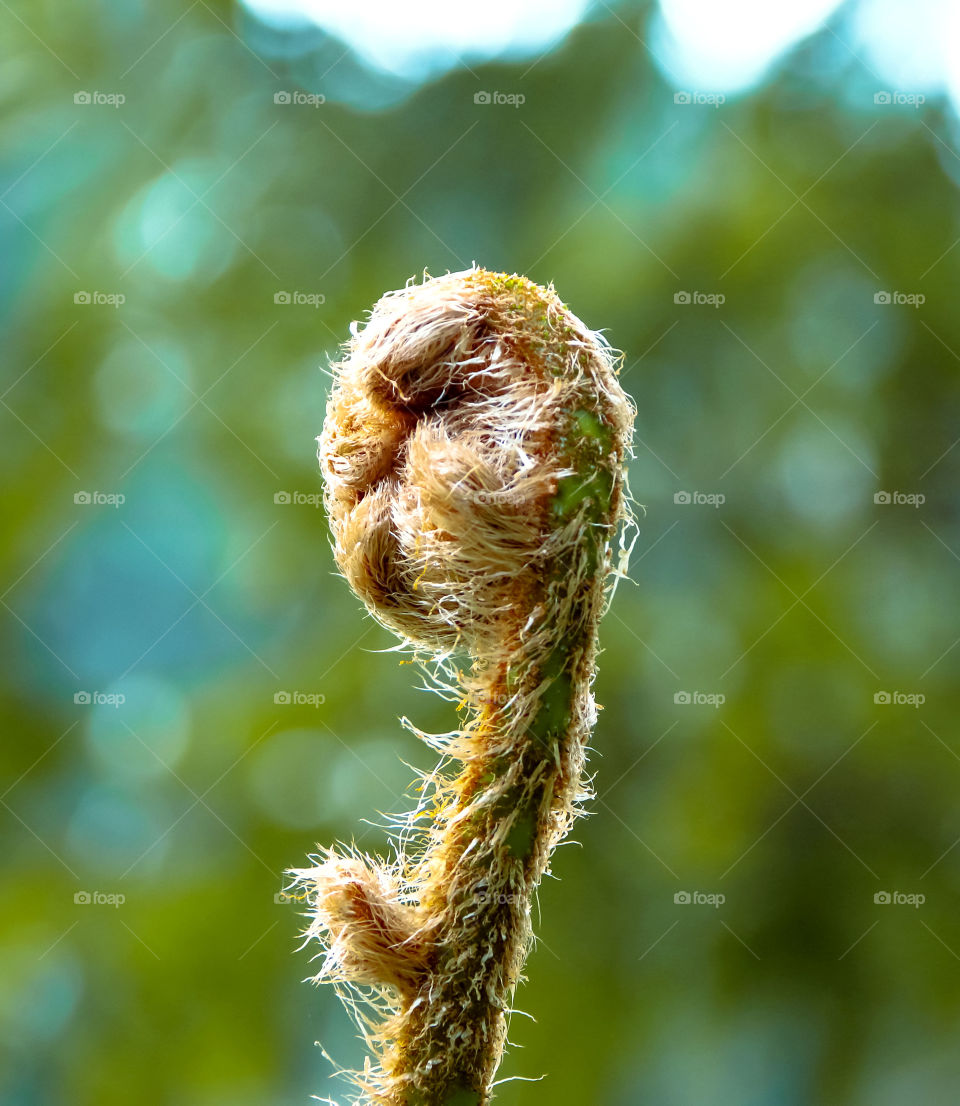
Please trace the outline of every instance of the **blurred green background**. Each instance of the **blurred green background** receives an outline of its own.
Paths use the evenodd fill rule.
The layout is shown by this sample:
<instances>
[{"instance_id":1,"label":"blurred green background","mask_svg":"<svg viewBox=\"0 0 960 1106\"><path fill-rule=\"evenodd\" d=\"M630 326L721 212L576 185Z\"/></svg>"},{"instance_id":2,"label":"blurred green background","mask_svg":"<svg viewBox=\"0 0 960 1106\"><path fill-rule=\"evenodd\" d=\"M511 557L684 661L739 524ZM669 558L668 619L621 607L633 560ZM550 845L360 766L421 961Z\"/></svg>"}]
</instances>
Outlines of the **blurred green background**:
<instances>
[{"instance_id":1,"label":"blurred green background","mask_svg":"<svg viewBox=\"0 0 960 1106\"><path fill-rule=\"evenodd\" d=\"M960 1013L958 604L960 600L958 222L957 38L944 4L733 4L519 5L524 27L500 28L508 7L357 9L313 3L313 20L276 5L1 2L0 322L3 332L2 744L0 748L0 1100L5 1105L291 1106L345 1093L315 1041L346 1067L362 1061L353 1026L329 990L308 987L296 906L276 901L284 869L337 838L384 850L381 812L405 808L411 767L432 762L397 718L437 731L454 725L453 707L427 694L333 572L314 453L336 346L378 296L416 274L481 265L551 281L577 314L625 352L623 380L639 407L631 489L645 507L631 572L604 624L593 766L598 797L540 893L539 942L522 989L503 1075L547 1079L502 1087L503 1104L709 1106L948 1104L957 1100Z\"/></svg>"}]
</instances>

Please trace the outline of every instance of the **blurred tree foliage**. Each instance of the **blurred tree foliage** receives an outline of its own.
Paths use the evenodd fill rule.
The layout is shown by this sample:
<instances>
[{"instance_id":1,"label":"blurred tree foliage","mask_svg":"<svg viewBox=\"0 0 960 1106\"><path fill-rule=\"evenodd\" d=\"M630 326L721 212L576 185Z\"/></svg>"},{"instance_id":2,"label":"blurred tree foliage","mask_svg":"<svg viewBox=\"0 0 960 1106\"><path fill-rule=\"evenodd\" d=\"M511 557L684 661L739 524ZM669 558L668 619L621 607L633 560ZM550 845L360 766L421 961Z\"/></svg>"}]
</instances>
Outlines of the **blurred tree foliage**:
<instances>
[{"instance_id":1,"label":"blurred tree foliage","mask_svg":"<svg viewBox=\"0 0 960 1106\"><path fill-rule=\"evenodd\" d=\"M336 998L301 985L308 958L294 955L297 908L275 901L282 875L317 840L387 847L369 812L405 806L411 764L431 761L394 716L437 730L456 724L452 706L416 693L415 678L332 573L312 440L322 424L327 364L351 324L381 293L414 275L481 264L553 282L576 312L625 352L624 380L640 412L632 491L645 508L631 572L604 625L594 809L542 892L541 940L518 1002L539 1024L517 1017L505 1074L549 1078L503 1088L504 1103L780 1106L955 1101L960 968L957 682L960 431L956 119L940 106L875 105L876 80L842 44L842 21L796 48L761 89L718 105L679 103L641 44L649 8L602 9L541 60L473 65L417 87L372 73L321 33L270 31L226 3L163 6L4 4L0 306L4 336L3 706L0 931L0 1100L7 1106L291 1104L341 1091L314 1040L347 1066L362 1054ZM474 102L484 89L525 96L522 106Z\"/></svg>"}]
</instances>

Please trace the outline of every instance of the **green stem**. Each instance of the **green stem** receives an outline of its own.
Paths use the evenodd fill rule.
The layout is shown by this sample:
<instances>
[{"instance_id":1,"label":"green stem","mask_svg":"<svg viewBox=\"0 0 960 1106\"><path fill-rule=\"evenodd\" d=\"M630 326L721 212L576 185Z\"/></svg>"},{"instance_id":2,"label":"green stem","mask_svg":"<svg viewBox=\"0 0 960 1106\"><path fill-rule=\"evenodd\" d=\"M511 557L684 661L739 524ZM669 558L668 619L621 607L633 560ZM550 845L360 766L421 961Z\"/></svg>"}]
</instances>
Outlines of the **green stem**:
<instances>
[{"instance_id":1,"label":"green stem","mask_svg":"<svg viewBox=\"0 0 960 1106\"><path fill-rule=\"evenodd\" d=\"M441 857L444 870L466 896L450 927L436 936L435 955L404 1034L392 1058L413 1080L403 1106L487 1106L512 997L531 939L530 905L556 837L558 812L569 811L579 788L586 729L578 709L587 700L592 673L606 543L609 537L613 475L608 471L610 433L598 416L579 408L570 419L570 445L577 472L561 482L548 511L558 526L577 518L582 528L583 572L572 574L578 592L572 596L573 623L545 657L529 657L521 650L484 681L477 737L496 749L500 735L511 734L511 753L470 760L456 782L457 810L465 810L497 780L508 780L482 816L463 821L448 819L442 835L424 861L428 869ZM538 709L519 732L509 706L508 673L520 671L526 689L539 691ZM550 610L571 579L570 563L545 565L539 602ZM450 1049L450 1027L469 1025L473 1049ZM438 899L447 894L448 884L434 876L429 883ZM515 638L530 612L517 611ZM485 896L478 888L497 889Z\"/></svg>"}]
</instances>

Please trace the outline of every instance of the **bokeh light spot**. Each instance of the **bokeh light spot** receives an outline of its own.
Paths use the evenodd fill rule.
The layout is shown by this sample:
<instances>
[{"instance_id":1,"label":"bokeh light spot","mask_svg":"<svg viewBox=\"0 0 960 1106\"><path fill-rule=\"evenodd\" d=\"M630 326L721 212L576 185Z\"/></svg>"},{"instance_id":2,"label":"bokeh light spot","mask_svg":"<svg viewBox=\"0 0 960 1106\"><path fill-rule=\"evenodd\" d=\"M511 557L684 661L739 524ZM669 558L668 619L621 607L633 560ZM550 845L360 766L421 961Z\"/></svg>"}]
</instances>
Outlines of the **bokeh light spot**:
<instances>
[{"instance_id":1,"label":"bokeh light spot","mask_svg":"<svg viewBox=\"0 0 960 1106\"><path fill-rule=\"evenodd\" d=\"M190 366L182 346L170 340L160 339L150 342L150 351L133 338L121 338L109 352L97 370L94 381L100 420L112 431L129 437L154 439L174 425L192 401L190 393Z\"/></svg>"},{"instance_id":2,"label":"bokeh light spot","mask_svg":"<svg viewBox=\"0 0 960 1106\"><path fill-rule=\"evenodd\" d=\"M186 700L172 684L155 676L135 674L127 678L107 695L124 699L115 706L110 701L92 706L86 734L88 747L99 765L111 776L119 780L134 782L165 776L180 761L189 743L190 729L190 711Z\"/></svg>"},{"instance_id":3,"label":"bokeh light spot","mask_svg":"<svg viewBox=\"0 0 960 1106\"><path fill-rule=\"evenodd\" d=\"M364 60L384 70L402 76L420 78L431 76L455 65L461 58L480 59L504 55L526 55L544 50L568 32L582 17L588 5L582 0L535 0L521 4L506 0L491 0L481 5L450 4L442 0L427 0L413 5L401 5L382 0L346 5L327 0L245 0L246 7L260 19L275 26L288 27L314 23L351 46Z\"/></svg>"}]
</instances>

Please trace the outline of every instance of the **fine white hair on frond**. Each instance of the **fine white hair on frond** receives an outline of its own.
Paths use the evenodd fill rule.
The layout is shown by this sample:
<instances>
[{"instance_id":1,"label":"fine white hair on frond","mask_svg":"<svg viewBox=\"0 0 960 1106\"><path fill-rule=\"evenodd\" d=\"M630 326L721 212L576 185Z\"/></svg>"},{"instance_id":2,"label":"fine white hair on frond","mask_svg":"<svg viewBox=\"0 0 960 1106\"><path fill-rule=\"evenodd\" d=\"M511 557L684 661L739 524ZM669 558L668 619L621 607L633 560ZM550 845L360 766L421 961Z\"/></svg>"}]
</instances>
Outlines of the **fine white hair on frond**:
<instances>
[{"instance_id":1,"label":"fine white hair on frond","mask_svg":"<svg viewBox=\"0 0 960 1106\"><path fill-rule=\"evenodd\" d=\"M417 664L426 688L466 712L460 729L429 734L403 718L403 725L440 758L433 771L414 771L418 789L413 811L384 815L396 851L389 861L346 847L322 851L292 877L311 900L306 940L319 941L320 969L313 979L333 983L370 1045L373 1061L351 1075L360 1101L374 1106L439 1105L466 1088L485 1106L506 1041L513 993L532 942L531 901L551 855L593 794L584 770L587 740L597 717L593 694L597 623L625 571L637 534L622 468L631 448L635 408L618 381L622 356L567 309L552 289L474 266L385 293L362 324L354 325L342 360L333 366L333 386L318 450L337 565L372 616L398 636L395 647Z\"/></svg>"}]
</instances>

